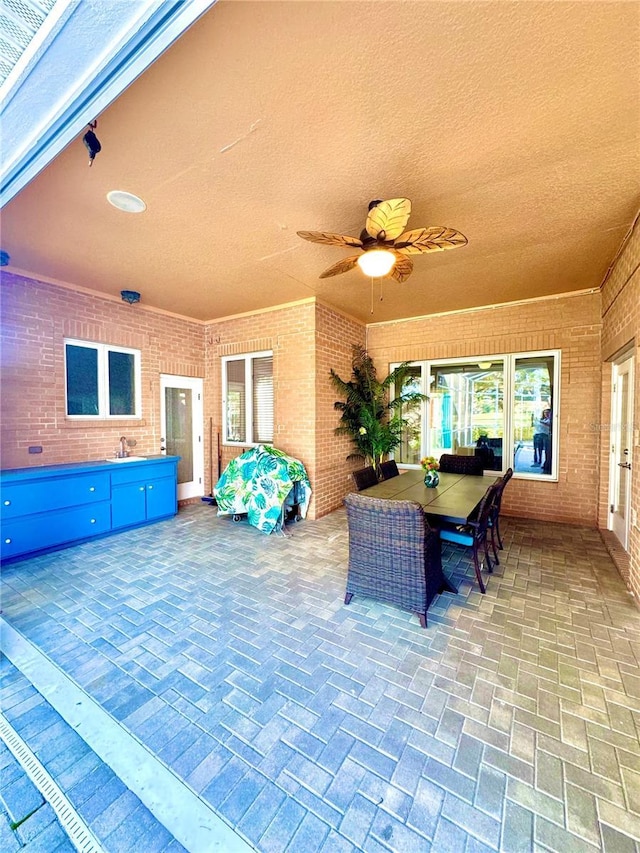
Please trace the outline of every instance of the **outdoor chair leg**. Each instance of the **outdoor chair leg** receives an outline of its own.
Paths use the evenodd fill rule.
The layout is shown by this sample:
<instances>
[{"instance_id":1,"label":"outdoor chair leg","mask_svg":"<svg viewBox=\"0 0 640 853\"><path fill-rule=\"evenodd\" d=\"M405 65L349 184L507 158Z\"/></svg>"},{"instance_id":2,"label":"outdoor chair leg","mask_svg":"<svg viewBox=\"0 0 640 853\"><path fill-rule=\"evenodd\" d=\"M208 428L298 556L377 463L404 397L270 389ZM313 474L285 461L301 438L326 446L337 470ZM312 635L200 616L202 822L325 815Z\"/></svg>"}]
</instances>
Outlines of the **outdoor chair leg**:
<instances>
[{"instance_id":1,"label":"outdoor chair leg","mask_svg":"<svg viewBox=\"0 0 640 853\"><path fill-rule=\"evenodd\" d=\"M480 564L479 566L478 557L477 545L474 539L473 550L473 558L475 571L480 590L482 594L485 594L485 587L481 575Z\"/></svg>"},{"instance_id":2,"label":"outdoor chair leg","mask_svg":"<svg viewBox=\"0 0 640 853\"><path fill-rule=\"evenodd\" d=\"M495 539L494 532L494 525L491 528L491 545L496 565L499 565L499 560L497 552Z\"/></svg>"},{"instance_id":3,"label":"outdoor chair leg","mask_svg":"<svg viewBox=\"0 0 640 853\"><path fill-rule=\"evenodd\" d=\"M347 605L351 602L353 595L352 593L346 592L344 601L345 605Z\"/></svg>"},{"instance_id":4,"label":"outdoor chair leg","mask_svg":"<svg viewBox=\"0 0 640 853\"><path fill-rule=\"evenodd\" d=\"M425 629L427 628L427 625L426 614L418 612L417 615L419 619L421 627Z\"/></svg>"},{"instance_id":5,"label":"outdoor chair leg","mask_svg":"<svg viewBox=\"0 0 640 853\"><path fill-rule=\"evenodd\" d=\"M499 522L499 514L495 519L495 523L493 526L495 530L497 536L498 546L500 550L503 550L504 548L502 540L500 533Z\"/></svg>"},{"instance_id":6,"label":"outdoor chair leg","mask_svg":"<svg viewBox=\"0 0 640 853\"><path fill-rule=\"evenodd\" d=\"M485 560L487 565L487 569L489 573L493 573L493 565L490 558L488 548L488 538L485 534L484 541L484 550Z\"/></svg>"}]
</instances>

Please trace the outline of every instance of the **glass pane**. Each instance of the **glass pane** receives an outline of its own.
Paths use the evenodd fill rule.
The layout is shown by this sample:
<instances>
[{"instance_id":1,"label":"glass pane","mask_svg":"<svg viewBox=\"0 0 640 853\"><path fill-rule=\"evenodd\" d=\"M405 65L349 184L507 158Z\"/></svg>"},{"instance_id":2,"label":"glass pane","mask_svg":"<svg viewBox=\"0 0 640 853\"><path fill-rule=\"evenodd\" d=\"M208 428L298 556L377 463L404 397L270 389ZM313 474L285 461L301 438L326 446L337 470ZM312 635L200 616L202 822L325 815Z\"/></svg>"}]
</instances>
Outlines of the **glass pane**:
<instances>
[{"instance_id":1,"label":"glass pane","mask_svg":"<svg viewBox=\"0 0 640 853\"><path fill-rule=\"evenodd\" d=\"M99 415L98 389L98 351L94 348L66 344L66 375L67 415Z\"/></svg>"},{"instance_id":2,"label":"glass pane","mask_svg":"<svg viewBox=\"0 0 640 853\"><path fill-rule=\"evenodd\" d=\"M551 401L553 397L554 355L517 358L515 363L513 414L513 438L514 458L513 467L515 472L551 475L553 446Z\"/></svg>"},{"instance_id":3,"label":"glass pane","mask_svg":"<svg viewBox=\"0 0 640 853\"><path fill-rule=\"evenodd\" d=\"M226 439L229 441L246 442L246 404L245 381L245 359L226 362L227 397L226 402Z\"/></svg>"},{"instance_id":4,"label":"glass pane","mask_svg":"<svg viewBox=\"0 0 640 853\"><path fill-rule=\"evenodd\" d=\"M272 356L253 358L253 441L261 443L271 443L273 439L273 362Z\"/></svg>"},{"instance_id":5,"label":"glass pane","mask_svg":"<svg viewBox=\"0 0 640 853\"><path fill-rule=\"evenodd\" d=\"M422 455L421 450L422 415L423 409L422 405L401 408L401 415L408 423L403 432L401 444L394 453L395 460L400 463L418 465ZM410 367L408 374L400 393L421 392L422 388L421 382L422 370L420 365Z\"/></svg>"},{"instance_id":6,"label":"glass pane","mask_svg":"<svg viewBox=\"0 0 640 853\"><path fill-rule=\"evenodd\" d=\"M193 433L192 424L193 418L191 389L165 388L166 438L167 455L176 455L181 457L178 466L178 484L192 482L194 478L193 467Z\"/></svg>"},{"instance_id":7,"label":"glass pane","mask_svg":"<svg viewBox=\"0 0 640 853\"><path fill-rule=\"evenodd\" d=\"M617 380L619 384L620 406L619 442L621 450L628 449L631 439L631 429L629 408L628 379L628 373L619 372ZM617 465L618 482L617 482L615 510L624 519L626 514L627 500L627 494L630 478L628 469L622 468ZM624 452L619 452L616 463L626 463L628 459Z\"/></svg>"},{"instance_id":8,"label":"glass pane","mask_svg":"<svg viewBox=\"0 0 640 853\"><path fill-rule=\"evenodd\" d=\"M113 351L108 351L109 407L109 415L135 415L135 360L133 354Z\"/></svg>"},{"instance_id":9,"label":"glass pane","mask_svg":"<svg viewBox=\"0 0 640 853\"><path fill-rule=\"evenodd\" d=\"M429 441L430 453L437 457L445 453L483 456L485 470L502 470L504 425L504 366L502 360L462 364L432 364L429 395L430 430Z\"/></svg>"}]
</instances>

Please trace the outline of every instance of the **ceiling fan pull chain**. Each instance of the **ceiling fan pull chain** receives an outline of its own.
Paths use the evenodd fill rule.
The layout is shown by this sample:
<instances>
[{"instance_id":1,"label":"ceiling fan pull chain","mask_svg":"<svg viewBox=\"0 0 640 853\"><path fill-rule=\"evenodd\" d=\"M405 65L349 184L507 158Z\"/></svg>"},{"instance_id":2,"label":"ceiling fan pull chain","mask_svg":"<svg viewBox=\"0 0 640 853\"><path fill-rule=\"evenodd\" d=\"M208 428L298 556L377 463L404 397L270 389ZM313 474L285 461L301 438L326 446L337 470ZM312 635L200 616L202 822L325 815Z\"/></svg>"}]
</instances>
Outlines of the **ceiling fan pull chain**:
<instances>
[{"instance_id":1,"label":"ceiling fan pull chain","mask_svg":"<svg viewBox=\"0 0 640 853\"><path fill-rule=\"evenodd\" d=\"M374 312L374 278L372 277L370 278L371 286L371 302L370 313L373 314Z\"/></svg>"}]
</instances>

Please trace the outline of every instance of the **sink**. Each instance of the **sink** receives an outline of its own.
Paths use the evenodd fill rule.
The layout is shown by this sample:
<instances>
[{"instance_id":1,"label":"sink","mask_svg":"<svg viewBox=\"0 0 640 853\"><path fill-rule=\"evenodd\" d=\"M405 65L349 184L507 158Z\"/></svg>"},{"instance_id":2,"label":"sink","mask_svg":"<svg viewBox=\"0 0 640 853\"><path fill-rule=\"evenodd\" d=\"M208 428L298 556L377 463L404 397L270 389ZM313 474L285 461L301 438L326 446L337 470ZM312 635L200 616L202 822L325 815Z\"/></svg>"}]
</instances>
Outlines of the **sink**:
<instances>
[{"instance_id":1,"label":"sink","mask_svg":"<svg viewBox=\"0 0 640 853\"><path fill-rule=\"evenodd\" d=\"M137 461L146 460L147 457L141 456L129 455L131 456L118 458L119 457L113 457L105 460L109 462L120 463L124 463L133 461Z\"/></svg>"}]
</instances>

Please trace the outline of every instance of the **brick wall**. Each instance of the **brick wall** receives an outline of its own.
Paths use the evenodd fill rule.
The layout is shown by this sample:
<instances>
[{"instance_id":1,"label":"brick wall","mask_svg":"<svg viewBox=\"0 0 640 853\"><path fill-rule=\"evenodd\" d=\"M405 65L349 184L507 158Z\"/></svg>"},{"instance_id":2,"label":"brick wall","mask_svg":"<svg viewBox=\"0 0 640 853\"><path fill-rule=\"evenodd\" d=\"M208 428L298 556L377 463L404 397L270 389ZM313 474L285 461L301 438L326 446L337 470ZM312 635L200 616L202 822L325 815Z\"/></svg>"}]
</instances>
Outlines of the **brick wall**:
<instances>
[{"instance_id":1,"label":"brick wall","mask_svg":"<svg viewBox=\"0 0 640 853\"><path fill-rule=\"evenodd\" d=\"M599 452L599 436L595 427L600 418L600 294L589 294L396 322L370 325L367 330L367 347L379 370L385 370L392 362L463 357L476 358L504 353L557 349L561 350L561 377L559 423L559 478L557 483L513 479L504 494L503 509L505 513L544 520L596 525L598 497L597 464Z\"/></svg>"},{"instance_id":2,"label":"brick wall","mask_svg":"<svg viewBox=\"0 0 640 853\"><path fill-rule=\"evenodd\" d=\"M206 494L217 479L217 437L221 429L221 355L271 349L274 353L276 446L305 462L314 491L309 517L318 517L341 505L344 494L351 489L348 439L334 436L339 414L332 407L337 395L329 379L330 367L345 379L350 374L351 344L365 342L381 373L394 361L484 356L508 352L560 349L563 355L560 418L561 453L558 483L512 481L504 499L504 512L535 518L589 524L607 525L608 437L598 427L610 418L610 365L600 366L630 341L636 348L634 464L632 479L632 510L640 513L640 449L637 438L640 421L640 285L638 273L640 237L634 233L600 294L585 295L370 326L366 327L313 300L205 325L144 308L7 273L2 276L2 336L1 467L18 467L111 457L122 434L137 441L136 453L155 454L160 447L160 373L204 378ZM143 421L73 422L65 420L63 338L70 337L137 348L142 350ZM640 531L636 525L631 529L629 585L640 598ZM238 448L222 448L221 469L238 453ZM29 455L28 445L42 445L43 454Z\"/></svg>"},{"instance_id":3,"label":"brick wall","mask_svg":"<svg viewBox=\"0 0 640 853\"><path fill-rule=\"evenodd\" d=\"M222 445L222 409L221 360L223 356L267 350L273 350L274 406L274 446L302 461L312 482L315 464L314 325L314 303L310 301L269 311L249 314L206 324L206 382L205 415L212 420L214 436L220 436L221 450L221 471L242 450L235 446Z\"/></svg>"},{"instance_id":4,"label":"brick wall","mask_svg":"<svg viewBox=\"0 0 640 853\"><path fill-rule=\"evenodd\" d=\"M627 550L629 555L629 574L625 579L636 599L640 603L640 271L640 228L636 226L614 267L602 290L602 362L612 362L618 352L630 346L635 355L634 411L632 427L631 515L630 539ZM601 470L598 515L599 526L603 528L607 526L609 467L610 460L608 424L610 420L611 402L611 365L605 363L603 373L601 422L604 428L601 432L600 459Z\"/></svg>"},{"instance_id":5,"label":"brick wall","mask_svg":"<svg viewBox=\"0 0 640 853\"><path fill-rule=\"evenodd\" d=\"M274 356L274 445L303 462L312 484L313 494L308 514L310 518L316 518L339 506L346 491L347 472L345 443L334 438L333 431L336 421L328 376L330 365L339 371L345 369L344 354L352 342L364 340L364 327L310 300L303 303L282 307L276 310L240 316L206 324L206 417L211 419L215 441L222 434L221 361L222 356L272 349ZM221 471L239 451L237 447L221 446Z\"/></svg>"},{"instance_id":6,"label":"brick wall","mask_svg":"<svg viewBox=\"0 0 640 853\"><path fill-rule=\"evenodd\" d=\"M136 441L135 452L142 455L158 453L160 446L160 373L202 377L204 365L203 325L148 310L141 304L129 305L11 274L2 275L1 301L2 317L2 391L0 405L1 435L1 466L10 468L98 459L113 456L121 434ZM64 337L141 349L142 353L142 395L143 417L141 421L121 420L89 422L66 420L65 412ZM43 453L35 455L28 454L29 445L42 445Z\"/></svg>"},{"instance_id":7,"label":"brick wall","mask_svg":"<svg viewBox=\"0 0 640 853\"><path fill-rule=\"evenodd\" d=\"M362 463L347 462L346 457L354 450L351 441L345 436L335 436L334 431L339 422L340 413L334 409L334 402L339 398L330 378L330 369L334 370L342 379L348 380L351 376L352 344L365 344L365 329L364 325L341 315L319 304L317 311L316 352L316 391L317 399L316 422L316 446L317 450L316 487L318 494L318 515L322 515L342 505L344 495L354 489L350 474L354 468L361 467Z\"/></svg>"}]
</instances>

